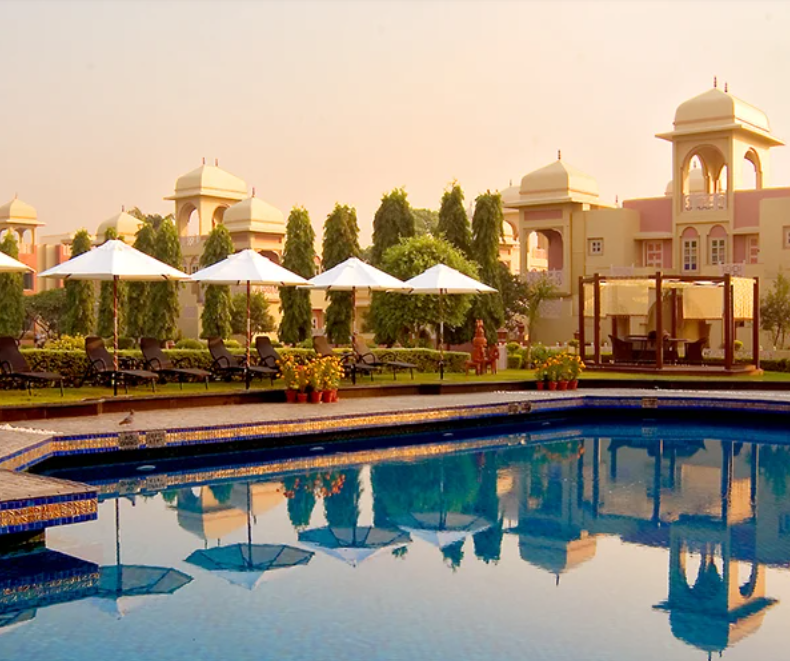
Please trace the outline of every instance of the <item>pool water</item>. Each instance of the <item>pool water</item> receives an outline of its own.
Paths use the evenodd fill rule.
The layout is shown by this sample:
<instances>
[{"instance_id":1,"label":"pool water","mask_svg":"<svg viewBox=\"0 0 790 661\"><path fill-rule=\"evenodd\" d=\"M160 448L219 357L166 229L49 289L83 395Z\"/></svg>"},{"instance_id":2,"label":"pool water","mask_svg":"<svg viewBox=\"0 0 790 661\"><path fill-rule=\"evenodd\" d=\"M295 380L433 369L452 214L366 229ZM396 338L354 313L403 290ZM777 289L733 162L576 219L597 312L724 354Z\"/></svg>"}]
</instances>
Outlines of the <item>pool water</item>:
<instances>
[{"instance_id":1,"label":"pool water","mask_svg":"<svg viewBox=\"0 0 790 661\"><path fill-rule=\"evenodd\" d=\"M790 451L780 431L666 425L655 422L612 426L567 424L460 441L454 453L451 436L436 434L436 446L401 447L374 460L352 453L269 466L249 463L182 472L152 466L130 467L122 477L97 469L81 474L104 492L97 521L48 530L46 548L25 556L0 559L0 659L117 660L300 659L463 660L516 659L589 660L703 659L723 653L729 660L785 657L790 600Z\"/></svg>"}]
</instances>

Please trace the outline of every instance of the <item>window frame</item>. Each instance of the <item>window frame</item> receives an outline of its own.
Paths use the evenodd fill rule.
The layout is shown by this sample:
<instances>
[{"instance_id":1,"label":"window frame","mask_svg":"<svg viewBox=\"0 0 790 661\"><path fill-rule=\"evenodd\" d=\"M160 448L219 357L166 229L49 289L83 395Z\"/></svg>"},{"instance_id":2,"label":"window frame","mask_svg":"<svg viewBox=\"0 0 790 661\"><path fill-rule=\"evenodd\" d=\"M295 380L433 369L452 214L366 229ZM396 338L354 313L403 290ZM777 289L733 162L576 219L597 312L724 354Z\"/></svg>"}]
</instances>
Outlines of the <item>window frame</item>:
<instances>
[{"instance_id":1,"label":"window frame","mask_svg":"<svg viewBox=\"0 0 790 661\"><path fill-rule=\"evenodd\" d=\"M759 264L759 255L760 251L759 244L759 236L757 235L747 236L746 257L747 264Z\"/></svg>"},{"instance_id":2,"label":"window frame","mask_svg":"<svg viewBox=\"0 0 790 661\"><path fill-rule=\"evenodd\" d=\"M727 263L727 241L726 237L708 237L708 249L709 265L720 266Z\"/></svg>"},{"instance_id":3,"label":"window frame","mask_svg":"<svg viewBox=\"0 0 790 661\"><path fill-rule=\"evenodd\" d=\"M699 236L682 238L681 251L682 254L681 265L683 273L692 272L699 272ZM692 254L690 250L686 250L692 245L693 243L693 267L690 267L692 260ZM687 261L687 255L689 258Z\"/></svg>"},{"instance_id":4,"label":"window frame","mask_svg":"<svg viewBox=\"0 0 790 661\"><path fill-rule=\"evenodd\" d=\"M652 267L663 268L663 252L664 250L663 241L659 240L646 240L644 243L644 247L643 262L645 267ZM658 256L657 263L655 259L651 259L651 255L653 258L657 255Z\"/></svg>"},{"instance_id":5,"label":"window frame","mask_svg":"<svg viewBox=\"0 0 790 661\"><path fill-rule=\"evenodd\" d=\"M598 257L603 256L604 252L604 240L601 236L597 238L588 238L587 252L588 256L594 257ZM597 251L593 248L596 244L600 247Z\"/></svg>"}]
</instances>

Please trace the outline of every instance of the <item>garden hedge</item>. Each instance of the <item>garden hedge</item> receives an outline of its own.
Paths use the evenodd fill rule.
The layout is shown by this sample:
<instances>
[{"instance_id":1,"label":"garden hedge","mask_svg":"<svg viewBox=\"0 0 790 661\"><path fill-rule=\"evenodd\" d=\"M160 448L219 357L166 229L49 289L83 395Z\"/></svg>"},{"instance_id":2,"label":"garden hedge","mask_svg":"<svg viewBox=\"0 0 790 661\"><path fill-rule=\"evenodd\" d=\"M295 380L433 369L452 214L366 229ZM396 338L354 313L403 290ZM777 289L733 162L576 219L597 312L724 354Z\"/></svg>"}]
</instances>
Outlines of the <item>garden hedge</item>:
<instances>
[{"instance_id":1,"label":"garden hedge","mask_svg":"<svg viewBox=\"0 0 790 661\"><path fill-rule=\"evenodd\" d=\"M70 385L78 384L86 370L88 363L85 351L78 351L22 348L21 350L33 370L50 371L62 374ZM439 351L427 349L372 349L372 353L380 360L385 361L390 360L414 363L418 372L437 372L439 363ZM163 350L171 360L179 362L182 367L210 369L212 362L210 354L207 350L179 349ZM468 353L458 352L445 352L445 370L451 372L463 372L465 363L470 357ZM290 348L278 348L277 351L282 355L288 354L297 356L304 361L316 356L312 349ZM138 350L119 350L119 356L129 357L142 361L142 353ZM230 348L231 353L238 355L245 355L245 349ZM254 361L258 353L253 349L251 353Z\"/></svg>"}]
</instances>

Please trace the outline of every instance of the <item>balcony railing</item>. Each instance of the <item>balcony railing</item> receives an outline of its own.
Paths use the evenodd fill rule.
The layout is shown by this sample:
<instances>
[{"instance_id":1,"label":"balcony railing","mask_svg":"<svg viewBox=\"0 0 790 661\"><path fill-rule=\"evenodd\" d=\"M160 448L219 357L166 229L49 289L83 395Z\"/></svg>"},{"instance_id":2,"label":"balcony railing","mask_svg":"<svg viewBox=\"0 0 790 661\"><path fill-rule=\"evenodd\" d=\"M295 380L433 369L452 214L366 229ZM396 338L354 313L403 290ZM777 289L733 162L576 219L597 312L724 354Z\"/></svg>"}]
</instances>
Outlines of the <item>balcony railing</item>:
<instances>
[{"instance_id":1,"label":"balcony railing","mask_svg":"<svg viewBox=\"0 0 790 661\"><path fill-rule=\"evenodd\" d=\"M182 248L196 246L200 245L201 241L204 237L196 235L190 235L188 236L183 236L179 237L180 245L181 243Z\"/></svg>"},{"instance_id":2,"label":"balcony railing","mask_svg":"<svg viewBox=\"0 0 790 661\"><path fill-rule=\"evenodd\" d=\"M719 264L720 272L722 276L727 275L738 277L743 277L745 274L745 263L727 263L725 264Z\"/></svg>"},{"instance_id":3,"label":"balcony railing","mask_svg":"<svg viewBox=\"0 0 790 661\"><path fill-rule=\"evenodd\" d=\"M693 194L684 195L683 201L684 205L684 211L690 212L695 211L718 211L727 209L727 193L716 193L712 194L702 193L695 193Z\"/></svg>"},{"instance_id":4,"label":"balcony railing","mask_svg":"<svg viewBox=\"0 0 790 661\"><path fill-rule=\"evenodd\" d=\"M531 284L545 277L555 286L558 288L562 288L564 283L563 270L548 270L546 271L532 271L524 274L526 282Z\"/></svg>"}]
</instances>

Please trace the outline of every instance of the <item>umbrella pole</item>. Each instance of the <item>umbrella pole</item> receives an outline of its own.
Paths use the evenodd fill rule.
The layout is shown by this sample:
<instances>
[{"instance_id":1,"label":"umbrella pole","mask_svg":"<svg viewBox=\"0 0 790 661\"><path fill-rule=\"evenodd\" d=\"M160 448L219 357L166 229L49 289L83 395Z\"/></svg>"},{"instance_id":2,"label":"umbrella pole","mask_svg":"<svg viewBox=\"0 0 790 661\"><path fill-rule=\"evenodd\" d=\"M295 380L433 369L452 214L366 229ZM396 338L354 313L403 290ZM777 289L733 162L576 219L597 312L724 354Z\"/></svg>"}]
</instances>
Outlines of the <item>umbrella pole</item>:
<instances>
[{"instance_id":1,"label":"umbrella pole","mask_svg":"<svg viewBox=\"0 0 790 661\"><path fill-rule=\"evenodd\" d=\"M117 497L115 500L115 524L116 546L116 564L117 568L116 577L116 590L119 595L121 592L123 583L122 578L122 571L120 559L121 550L120 541L119 505L119 501Z\"/></svg>"},{"instance_id":2,"label":"umbrella pole","mask_svg":"<svg viewBox=\"0 0 790 661\"><path fill-rule=\"evenodd\" d=\"M443 380L444 376L444 360L443 321L443 299L442 292L440 289L439 298L439 310L440 322L439 339L440 361L439 365L440 371L440 380Z\"/></svg>"},{"instance_id":3,"label":"umbrella pole","mask_svg":"<svg viewBox=\"0 0 790 661\"><path fill-rule=\"evenodd\" d=\"M247 488L247 524L248 546L248 561L251 567L252 565L252 534L251 519L252 515L251 510L251 494L250 483L248 482L246 486Z\"/></svg>"},{"instance_id":4,"label":"umbrella pole","mask_svg":"<svg viewBox=\"0 0 790 661\"><path fill-rule=\"evenodd\" d=\"M113 379L114 395L117 396L118 364L118 293L117 289L118 285L118 276L113 276L113 324L114 346L114 370Z\"/></svg>"},{"instance_id":5,"label":"umbrella pole","mask_svg":"<svg viewBox=\"0 0 790 661\"><path fill-rule=\"evenodd\" d=\"M250 372L249 368L250 362L251 326L251 320L250 316L251 304L251 282L248 280L246 284L246 333L247 346L246 347L246 389L249 389L250 385Z\"/></svg>"},{"instance_id":6,"label":"umbrella pole","mask_svg":"<svg viewBox=\"0 0 790 661\"><path fill-rule=\"evenodd\" d=\"M356 288L352 287L351 294L351 333L352 351L353 349L353 345L356 333L355 332L356 301Z\"/></svg>"}]
</instances>

